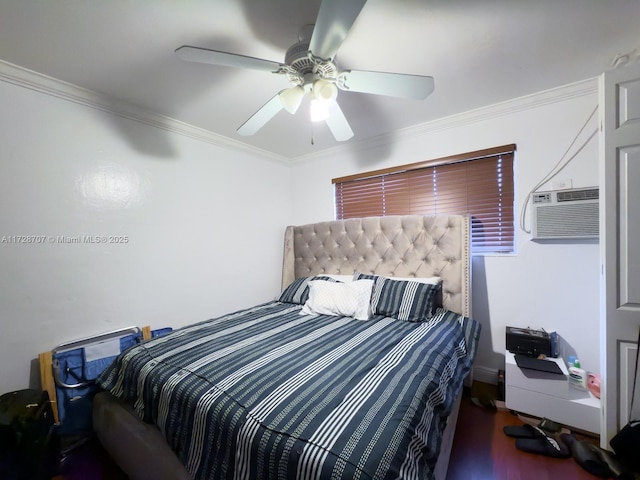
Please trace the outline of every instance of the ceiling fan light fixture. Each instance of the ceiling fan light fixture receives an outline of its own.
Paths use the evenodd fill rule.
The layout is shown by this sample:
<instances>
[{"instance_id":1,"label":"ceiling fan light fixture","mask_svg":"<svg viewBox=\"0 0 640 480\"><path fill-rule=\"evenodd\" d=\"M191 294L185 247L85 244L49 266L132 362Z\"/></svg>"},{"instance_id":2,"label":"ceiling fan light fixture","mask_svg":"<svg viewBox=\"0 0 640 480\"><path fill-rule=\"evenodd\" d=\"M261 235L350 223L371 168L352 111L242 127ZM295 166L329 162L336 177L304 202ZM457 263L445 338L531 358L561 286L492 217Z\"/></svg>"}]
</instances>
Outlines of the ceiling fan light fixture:
<instances>
[{"instance_id":1,"label":"ceiling fan light fixture","mask_svg":"<svg viewBox=\"0 0 640 480\"><path fill-rule=\"evenodd\" d=\"M323 100L315 98L312 98L310 104L310 116L312 122L318 122L323 121L329 118L331 103L330 101Z\"/></svg>"},{"instance_id":2,"label":"ceiling fan light fixture","mask_svg":"<svg viewBox=\"0 0 640 480\"><path fill-rule=\"evenodd\" d=\"M328 102L333 101L337 98L338 91L337 87L334 83L324 79L319 79L314 82L313 87L313 97L319 100Z\"/></svg>"},{"instance_id":3,"label":"ceiling fan light fixture","mask_svg":"<svg viewBox=\"0 0 640 480\"><path fill-rule=\"evenodd\" d=\"M279 98L282 105L290 114L295 114L299 107L305 94L304 89L300 86L297 86L283 90L279 95Z\"/></svg>"}]
</instances>

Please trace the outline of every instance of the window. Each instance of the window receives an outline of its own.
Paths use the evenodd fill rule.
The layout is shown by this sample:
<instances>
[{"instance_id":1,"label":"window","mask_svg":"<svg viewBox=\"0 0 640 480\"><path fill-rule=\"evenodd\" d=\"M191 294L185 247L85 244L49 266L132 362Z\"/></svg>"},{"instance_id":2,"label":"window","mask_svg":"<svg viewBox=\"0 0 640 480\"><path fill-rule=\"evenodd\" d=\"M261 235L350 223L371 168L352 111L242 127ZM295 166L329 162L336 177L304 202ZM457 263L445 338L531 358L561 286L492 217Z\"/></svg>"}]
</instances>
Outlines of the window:
<instances>
[{"instance_id":1,"label":"window","mask_svg":"<svg viewBox=\"0 0 640 480\"><path fill-rule=\"evenodd\" d=\"M430 215L439 214L470 214L472 218L472 249L473 253L494 252L514 252L514 194L513 167L515 144L495 148L359 174L331 180L335 185L336 217L342 219L357 217L414 214Z\"/></svg>"}]
</instances>

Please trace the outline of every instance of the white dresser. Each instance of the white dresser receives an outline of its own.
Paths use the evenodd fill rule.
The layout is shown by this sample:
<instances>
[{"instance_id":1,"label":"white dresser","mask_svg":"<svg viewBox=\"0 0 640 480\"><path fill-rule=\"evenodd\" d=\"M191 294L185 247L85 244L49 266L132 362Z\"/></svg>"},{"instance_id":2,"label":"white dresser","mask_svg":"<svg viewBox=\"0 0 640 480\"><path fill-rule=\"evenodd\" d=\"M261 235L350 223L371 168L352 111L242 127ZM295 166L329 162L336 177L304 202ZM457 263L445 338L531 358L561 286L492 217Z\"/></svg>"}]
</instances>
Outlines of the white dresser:
<instances>
[{"instance_id":1,"label":"white dresser","mask_svg":"<svg viewBox=\"0 0 640 480\"><path fill-rule=\"evenodd\" d=\"M600 400L588 391L582 391L569 386L567 367L561 358L548 360L556 362L564 374L561 375L528 369L520 369L516 363L514 354L507 351L505 355L505 402L508 409L541 418L547 418L566 426L597 434L600 434L600 419L601 411Z\"/></svg>"}]
</instances>

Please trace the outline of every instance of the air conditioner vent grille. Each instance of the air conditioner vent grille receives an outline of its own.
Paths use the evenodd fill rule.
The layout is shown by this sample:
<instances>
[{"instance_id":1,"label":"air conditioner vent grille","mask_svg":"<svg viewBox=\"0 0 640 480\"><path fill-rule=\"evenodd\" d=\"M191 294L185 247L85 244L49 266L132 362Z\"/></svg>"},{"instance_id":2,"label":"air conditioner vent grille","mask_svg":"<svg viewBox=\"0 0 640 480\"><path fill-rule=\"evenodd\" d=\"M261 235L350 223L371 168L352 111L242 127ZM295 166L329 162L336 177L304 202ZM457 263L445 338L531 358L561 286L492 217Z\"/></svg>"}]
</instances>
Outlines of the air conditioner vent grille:
<instances>
[{"instance_id":1,"label":"air conditioner vent grille","mask_svg":"<svg viewBox=\"0 0 640 480\"><path fill-rule=\"evenodd\" d=\"M572 201L583 200L593 200L599 198L599 189L584 189L578 190L557 191L557 201L560 202Z\"/></svg>"},{"instance_id":2,"label":"air conditioner vent grille","mask_svg":"<svg viewBox=\"0 0 640 480\"><path fill-rule=\"evenodd\" d=\"M598 203L588 203L586 204L580 204L562 205L562 207L548 206L538 208L537 215L538 226L537 233L539 237L554 238L558 238L569 237L573 238L586 237L598 237L599 229Z\"/></svg>"}]
</instances>

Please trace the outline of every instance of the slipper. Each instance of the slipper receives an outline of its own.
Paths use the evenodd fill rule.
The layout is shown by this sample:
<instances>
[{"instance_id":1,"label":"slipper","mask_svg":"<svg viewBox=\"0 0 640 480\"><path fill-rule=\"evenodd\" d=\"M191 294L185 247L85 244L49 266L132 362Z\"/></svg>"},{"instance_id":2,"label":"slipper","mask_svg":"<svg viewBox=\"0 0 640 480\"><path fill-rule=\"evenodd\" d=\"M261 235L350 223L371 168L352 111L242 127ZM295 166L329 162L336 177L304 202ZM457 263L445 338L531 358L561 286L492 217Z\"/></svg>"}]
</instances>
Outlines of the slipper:
<instances>
[{"instance_id":1,"label":"slipper","mask_svg":"<svg viewBox=\"0 0 640 480\"><path fill-rule=\"evenodd\" d=\"M542 438L520 438L516 439L515 445L518 449L526 452L540 454L546 456L557 458L570 458L572 454L565 444L551 437L545 436Z\"/></svg>"},{"instance_id":2,"label":"slipper","mask_svg":"<svg viewBox=\"0 0 640 480\"><path fill-rule=\"evenodd\" d=\"M503 427L503 432L508 436L516 438L541 438L546 436L545 432L539 428L528 424L525 424L521 426L507 426Z\"/></svg>"},{"instance_id":3,"label":"slipper","mask_svg":"<svg viewBox=\"0 0 640 480\"><path fill-rule=\"evenodd\" d=\"M602 478L606 478L617 477L607 463L597 446L585 441L579 441L570 434L561 434L561 440L568 445L575 460L584 470L595 476Z\"/></svg>"}]
</instances>

